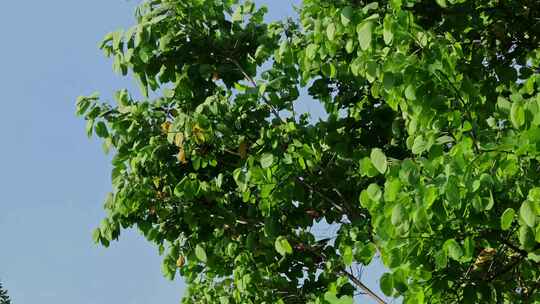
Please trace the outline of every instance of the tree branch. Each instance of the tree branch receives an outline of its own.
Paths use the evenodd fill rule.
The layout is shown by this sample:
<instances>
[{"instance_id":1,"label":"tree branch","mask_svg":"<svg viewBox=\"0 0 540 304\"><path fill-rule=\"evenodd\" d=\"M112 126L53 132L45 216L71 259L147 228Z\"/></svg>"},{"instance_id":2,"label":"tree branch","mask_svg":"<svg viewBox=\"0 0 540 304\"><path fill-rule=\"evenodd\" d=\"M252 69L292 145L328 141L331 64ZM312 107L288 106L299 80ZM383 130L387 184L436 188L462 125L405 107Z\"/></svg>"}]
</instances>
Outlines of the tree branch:
<instances>
[{"instance_id":1,"label":"tree branch","mask_svg":"<svg viewBox=\"0 0 540 304\"><path fill-rule=\"evenodd\" d=\"M519 248L511 243L507 240L505 239L501 239L501 242L508 247L514 251L518 253L522 256L524 257L528 255L528 252Z\"/></svg>"},{"instance_id":2,"label":"tree branch","mask_svg":"<svg viewBox=\"0 0 540 304\"><path fill-rule=\"evenodd\" d=\"M304 181L301 177L297 177L296 180L300 182L300 183L308 188L312 191L317 194L322 198L331 204L337 209L341 212L344 213L344 208L338 204L333 200L319 191L309 184Z\"/></svg>"},{"instance_id":3,"label":"tree branch","mask_svg":"<svg viewBox=\"0 0 540 304\"><path fill-rule=\"evenodd\" d=\"M354 284L379 304L386 304L386 302L365 285L357 278L353 275L345 270L342 270L342 273L348 277Z\"/></svg>"},{"instance_id":4,"label":"tree branch","mask_svg":"<svg viewBox=\"0 0 540 304\"><path fill-rule=\"evenodd\" d=\"M488 282L492 282L493 281L498 277L514 269L514 267L520 263L523 259L525 257L521 256L518 258L513 262L507 265L507 266L497 273L496 273L490 278L489 278Z\"/></svg>"}]
</instances>

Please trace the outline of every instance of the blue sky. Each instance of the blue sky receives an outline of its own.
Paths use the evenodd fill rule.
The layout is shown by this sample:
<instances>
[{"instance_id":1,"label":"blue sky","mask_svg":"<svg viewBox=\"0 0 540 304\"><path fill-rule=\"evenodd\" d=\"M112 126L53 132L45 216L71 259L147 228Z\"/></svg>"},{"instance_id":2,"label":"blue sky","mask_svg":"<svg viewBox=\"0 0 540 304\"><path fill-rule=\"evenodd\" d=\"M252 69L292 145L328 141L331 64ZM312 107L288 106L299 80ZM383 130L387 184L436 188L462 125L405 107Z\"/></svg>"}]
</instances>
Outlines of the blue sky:
<instances>
[{"instance_id":1,"label":"blue sky","mask_svg":"<svg viewBox=\"0 0 540 304\"><path fill-rule=\"evenodd\" d=\"M110 168L108 158L102 151L100 143L85 137L84 122L74 116L74 102L77 96L99 91L108 99L114 90L121 88L136 89L130 81L114 74L110 63L97 48L97 44L107 32L133 25L133 11L138 1L113 0L57 0L49 1L5 1L0 12L0 90L0 195L0 279L8 289L14 304L111 304L115 303L130 304L178 303L183 291L182 281L169 282L161 276L161 259L154 248L134 232L124 232L119 242L107 249L95 246L91 239L91 232L104 215L102 200L110 189ZM290 5L300 0L255 1L269 5L271 19L294 14ZM382 268L376 267L369 273L379 273ZM377 286L376 280L368 280L371 286Z\"/></svg>"}]
</instances>

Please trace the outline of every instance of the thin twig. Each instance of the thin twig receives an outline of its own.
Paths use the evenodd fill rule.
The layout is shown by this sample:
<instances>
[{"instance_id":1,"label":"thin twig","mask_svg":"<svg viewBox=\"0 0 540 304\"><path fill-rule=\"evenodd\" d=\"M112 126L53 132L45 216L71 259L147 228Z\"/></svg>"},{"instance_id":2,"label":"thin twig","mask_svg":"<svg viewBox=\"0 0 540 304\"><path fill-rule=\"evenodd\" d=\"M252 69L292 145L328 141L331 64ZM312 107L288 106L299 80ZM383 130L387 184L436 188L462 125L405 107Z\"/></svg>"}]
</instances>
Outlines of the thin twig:
<instances>
[{"instance_id":1,"label":"thin twig","mask_svg":"<svg viewBox=\"0 0 540 304\"><path fill-rule=\"evenodd\" d=\"M258 86L256 82L243 68L235 59L227 58L227 59L235 65L244 76L246 80L247 80L251 83L254 88L257 88ZM273 107L269 100L263 95L261 97L265 103L270 109L274 116L283 122L285 122L285 120L279 115L279 111Z\"/></svg>"},{"instance_id":2,"label":"thin twig","mask_svg":"<svg viewBox=\"0 0 540 304\"><path fill-rule=\"evenodd\" d=\"M309 184L305 182L302 178L298 177L295 179L305 186L309 188L309 190L310 190L317 194L325 200L331 204L342 213L345 211L343 207L338 204L333 200L319 191Z\"/></svg>"},{"instance_id":3,"label":"thin twig","mask_svg":"<svg viewBox=\"0 0 540 304\"><path fill-rule=\"evenodd\" d=\"M442 72L439 74L442 74L455 92L456 95L460 101L462 105L466 110L465 114L470 121L471 125L471 133L474 144L474 148L477 153L479 152L479 146L476 132L471 113L468 105L462 97L460 92L453 82L450 80L449 76Z\"/></svg>"}]
</instances>

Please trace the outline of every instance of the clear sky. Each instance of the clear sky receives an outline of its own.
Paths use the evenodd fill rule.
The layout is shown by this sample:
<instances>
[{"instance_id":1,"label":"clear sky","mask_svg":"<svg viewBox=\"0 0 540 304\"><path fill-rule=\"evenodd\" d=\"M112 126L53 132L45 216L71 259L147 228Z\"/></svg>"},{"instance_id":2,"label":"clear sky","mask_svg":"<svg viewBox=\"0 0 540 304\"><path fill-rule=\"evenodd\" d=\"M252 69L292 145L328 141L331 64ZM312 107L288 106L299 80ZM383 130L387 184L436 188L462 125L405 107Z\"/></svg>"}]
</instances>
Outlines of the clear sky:
<instances>
[{"instance_id":1,"label":"clear sky","mask_svg":"<svg viewBox=\"0 0 540 304\"><path fill-rule=\"evenodd\" d=\"M8 290L14 304L155 304L178 303L183 291L182 281L169 282L161 276L161 260L155 248L133 232L123 233L119 241L107 249L95 246L91 239L91 233L103 216L102 200L110 189L110 169L108 157L103 154L100 143L85 136L83 121L74 115L76 97L98 91L106 98L110 98L114 90L121 88L136 89L130 81L114 74L110 63L97 48L97 44L107 32L128 27L134 23L133 11L139 1L113 0L78 0L26 1L16 0L3 2L0 11L0 124L0 279ZM291 4L300 0L258 0L269 6L271 19L294 15ZM375 267L370 274L380 273L381 267ZM317 105L305 106L316 113ZM375 280L368 280L370 286L378 285Z\"/></svg>"}]
</instances>

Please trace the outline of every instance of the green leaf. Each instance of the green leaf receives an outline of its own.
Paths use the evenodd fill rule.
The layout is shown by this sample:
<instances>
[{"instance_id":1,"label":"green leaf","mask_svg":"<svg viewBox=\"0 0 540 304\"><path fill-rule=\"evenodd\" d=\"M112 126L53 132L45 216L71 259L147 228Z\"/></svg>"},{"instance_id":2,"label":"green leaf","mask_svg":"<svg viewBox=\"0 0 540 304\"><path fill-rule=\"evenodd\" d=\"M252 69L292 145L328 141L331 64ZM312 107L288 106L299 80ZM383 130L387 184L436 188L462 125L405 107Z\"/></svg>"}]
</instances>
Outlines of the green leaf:
<instances>
[{"instance_id":1,"label":"green leaf","mask_svg":"<svg viewBox=\"0 0 540 304\"><path fill-rule=\"evenodd\" d=\"M362 63L360 59L358 58L354 59L350 65L350 68L352 75L356 76L360 75L360 70L362 66Z\"/></svg>"},{"instance_id":2,"label":"green leaf","mask_svg":"<svg viewBox=\"0 0 540 304\"><path fill-rule=\"evenodd\" d=\"M242 6L238 6L232 15L232 18L231 18L233 22L241 22L243 19L243 14L242 12L243 8Z\"/></svg>"},{"instance_id":3,"label":"green leaf","mask_svg":"<svg viewBox=\"0 0 540 304\"><path fill-rule=\"evenodd\" d=\"M219 173L215 180L216 186L219 189L221 189L223 182L223 174L221 173Z\"/></svg>"},{"instance_id":4,"label":"green leaf","mask_svg":"<svg viewBox=\"0 0 540 304\"><path fill-rule=\"evenodd\" d=\"M535 248L536 242L534 232L530 227L525 226L521 226L519 230L519 239L520 243L525 250L529 251Z\"/></svg>"},{"instance_id":5,"label":"green leaf","mask_svg":"<svg viewBox=\"0 0 540 304\"><path fill-rule=\"evenodd\" d=\"M392 27L392 19L391 15L386 15L383 22L383 38L386 45L390 45L392 42L394 35Z\"/></svg>"},{"instance_id":6,"label":"green leaf","mask_svg":"<svg viewBox=\"0 0 540 304\"><path fill-rule=\"evenodd\" d=\"M140 74L135 74L135 80L136 80L142 95L147 98L149 96L148 93L148 83L145 75L141 76Z\"/></svg>"},{"instance_id":7,"label":"green leaf","mask_svg":"<svg viewBox=\"0 0 540 304\"><path fill-rule=\"evenodd\" d=\"M430 208L438 197L439 194L438 191L437 187L431 186L429 187L427 187L424 192L423 201L426 207L426 208Z\"/></svg>"},{"instance_id":8,"label":"green leaf","mask_svg":"<svg viewBox=\"0 0 540 304\"><path fill-rule=\"evenodd\" d=\"M445 144L454 142L454 139L450 136L446 135L442 135L444 136L439 137L436 139L436 143L440 145L444 145Z\"/></svg>"},{"instance_id":9,"label":"green leaf","mask_svg":"<svg viewBox=\"0 0 540 304\"><path fill-rule=\"evenodd\" d=\"M392 276L390 273L386 273L384 274L383 274L380 280L380 287L383 293L387 296L392 296L393 292L394 284Z\"/></svg>"},{"instance_id":10,"label":"green leaf","mask_svg":"<svg viewBox=\"0 0 540 304\"><path fill-rule=\"evenodd\" d=\"M372 243L367 243L369 244L362 244L359 249L358 247L355 253L355 259L362 263L364 265L369 265L377 251L377 250L376 246Z\"/></svg>"},{"instance_id":11,"label":"green leaf","mask_svg":"<svg viewBox=\"0 0 540 304\"><path fill-rule=\"evenodd\" d=\"M370 158L366 157L362 159L361 158L359 168L362 176L373 177L378 175L379 171L374 167L373 163Z\"/></svg>"},{"instance_id":12,"label":"green leaf","mask_svg":"<svg viewBox=\"0 0 540 304\"><path fill-rule=\"evenodd\" d=\"M406 211L404 207L400 204L397 204L393 207L392 212L391 221L393 225L397 226L401 224L404 220L405 219Z\"/></svg>"},{"instance_id":13,"label":"green leaf","mask_svg":"<svg viewBox=\"0 0 540 304\"><path fill-rule=\"evenodd\" d=\"M119 49L122 42L123 31L121 30L120 30L112 33L112 46L114 50L118 50Z\"/></svg>"},{"instance_id":14,"label":"green leaf","mask_svg":"<svg viewBox=\"0 0 540 304\"><path fill-rule=\"evenodd\" d=\"M221 296L220 299L220 303L218 304L230 304L230 303L229 299L225 296Z\"/></svg>"},{"instance_id":15,"label":"green leaf","mask_svg":"<svg viewBox=\"0 0 540 304\"><path fill-rule=\"evenodd\" d=\"M540 189L539 187L535 187L535 188L530 189L528 195L528 200L530 200L532 202L540 202Z\"/></svg>"},{"instance_id":16,"label":"green leaf","mask_svg":"<svg viewBox=\"0 0 540 304\"><path fill-rule=\"evenodd\" d=\"M306 55L308 59L314 59L316 57L318 49L318 45L316 44L311 44L307 46L306 51Z\"/></svg>"},{"instance_id":17,"label":"green leaf","mask_svg":"<svg viewBox=\"0 0 540 304\"><path fill-rule=\"evenodd\" d=\"M395 248L397 249L392 250L386 254L386 259L383 259L384 264L389 268L392 269L399 267L403 261L403 256L400 251L399 248ZM382 257L385 258L385 256ZM385 225L388 226L390 225Z\"/></svg>"},{"instance_id":18,"label":"green leaf","mask_svg":"<svg viewBox=\"0 0 540 304\"><path fill-rule=\"evenodd\" d=\"M173 192L176 197L182 197L183 195L185 182L187 181L187 177L184 177L175 187Z\"/></svg>"},{"instance_id":19,"label":"green leaf","mask_svg":"<svg viewBox=\"0 0 540 304\"><path fill-rule=\"evenodd\" d=\"M478 189L479 191L479 189L481 185L481 181L477 179L473 181L472 186L472 192L476 192Z\"/></svg>"},{"instance_id":20,"label":"green leaf","mask_svg":"<svg viewBox=\"0 0 540 304\"><path fill-rule=\"evenodd\" d=\"M537 251L529 253L527 256L528 259L534 261L536 263L540 263L540 250L537 250Z\"/></svg>"},{"instance_id":21,"label":"green leaf","mask_svg":"<svg viewBox=\"0 0 540 304\"><path fill-rule=\"evenodd\" d=\"M393 73L388 73L388 72L383 74L383 84L384 88L386 91L390 91L393 89L395 82L395 78Z\"/></svg>"},{"instance_id":22,"label":"green leaf","mask_svg":"<svg viewBox=\"0 0 540 304\"><path fill-rule=\"evenodd\" d=\"M448 253L448 256L453 259L457 261L463 256L463 251L461 247L458 242L454 239L450 239L445 242L443 246Z\"/></svg>"},{"instance_id":23,"label":"green leaf","mask_svg":"<svg viewBox=\"0 0 540 304\"><path fill-rule=\"evenodd\" d=\"M152 51L149 49L145 47L141 47L143 48L139 48L139 52L138 53L139 57L144 63L148 63L152 55Z\"/></svg>"},{"instance_id":24,"label":"green leaf","mask_svg":"<svg viewBox=\"0 0 540 304\"><path fill-rule=\"evenodd\" d=\"M419 207L418 209L417 207L413 214L413 219L414 223L418 229L424 230L425 229L429 229L429 221L426 209Z\"/></svg>"},{"instance_id":25,"label":"green leaf","mask_svg":"<svg viewBox=\"0 0 540 304\"><path fill-rule=\"evenodd\" d=\"M95 128L96 135L102 138L107 138L109 135L107 128L104 122L102 121L98 121L100 122L96 123Z\"/></svg>"},{"instance_id":26,"label":"green leaf","mask_svg":"<svg viewBox=\"0 0 540 304\"><path fill-rule=\"evenodd\" d=\"M76 114L79 116L80 116L84 115L90 106L92 105L93 101L90 100L86 97L81 96L77 98L77 101L76 106L77 106L76 110Z\"/></svg>"},{"instance_id":27,"label":"green leaf","mask_svg":"<svg viewBox=\"0 0 540 304\"><path fill-rule=\"evenodd\" d=\"M262 198L268 198L272 192L275 188L276 185L274 184L265 184L261 186L261 190L260 194Z\"/></svg>"},{"instance_id":28,"label":"green leaf","mask_svg":"<svg viewBox=\"0 0 540 304\"><path fill-rule=\"evenodd\" d=\"M342 249L342 258L344 263L347 267L352 265L353 261L353 252L351 247L349 246L344 246Z\"/></svg>"},{"instance_id":29,"label":"green leaf","mask_svg":"<svg viewBox=\"0 0 540 304\"><path fill-rule=\"evenodd\" d=\"M443 269L446 268L446 267L448 263L448 259L447 250L443 249L438 251L437 251L434 256L435 264L437 270Z\"/></svg>"},{"instance_id":30,"label":"green leaf","mask_svg":"<svg viewBox=\"0 0 540 304\"><path fill-rule=\"evenodd\" d=\"M85 130L88 137L91 138L93 133L94 127L94 120L92 119L88 119L86 123Z\"/></svg>"},{"instance_id":31,"label":"green leaf","mask_svg":"<svg viewBox=\"0 0 540 304\"><path fill-rule=\"evenodd\" d=\"M369 185L367 189L367 193L370 199L374 201L380 201L382 194L382 193L379 186L377 184L373 183Z\"/></svg>"},{"instance_id":32,"label":"green leaf","mask_svg":"<svg viewBox=\"0 0 540 304\"><path fill-rule=\"evenodd\" d=\"M469 261L473 258L475 251L475 243L473 238L471 237L467 237L466 239L465 237L463 248L464 246L464 255L467 259Z\"/></svg>"},{"instance_id":33,"label":"green leaf","mask_svg":"<svg viewBox=\"0 0 540 304\"><path fill-rule=\"evenodd\" d=\"M404 0L391 0L390 2L391 6L394 10L399 11L401 10L402 2Z\"/></svg>"},{"instance_id":34,"label":"green leaf","mask_svg":"<svg viewBox=\"0 0 540 304\"><path fill-rule=\"evenodd\" d=\"M321 71L323 74L325 76L329 78L335 78L337 71L335 66L331 63L326 63L321 67Z\"/></svg>"},{"instance_id":35,"label":"green leaf","mask_svg":"<svg viewBox=\"0 0 540 304\"><path fill-rule=\"evenodd\" d=\"M350 40L347 40L345 47L347 53L350 54L354 51L354 41L352 39L348 39ZM358 70L357 73L355 74L358 74Z\"/></svg>"},{"instance_id":36,"label":"green leaf","mask_svg":"<svg viewBox=\"0 0 540 304\"><path fill-rule=\"evenodd\" d=\"M334 23L330 23L327 27L326 31L328 39L331 41L333 41L335 39L336 27Z\"/></svg>"},{"instance_id":37,"label":"green leaf","mask_svg":"<svg viewBox=\"0 0 540 304\"><path fill-rule=\"evenodd\" d=\"M371 209L372 203L372 201L367 192L367 190L362 190L359 196L360 207L361 206L367 209Z\"/></svg>"},{"instance_id":38,"label":"green leaf","mask_svg":"<svg viewBox=\"0 0 540 304\"><path fill-rule=\"evenodd\" d=\"M330 304L354 304L354 301L352 297L348 296L345 295L339 298L337 297L335 292L332 292L328 291L330 292L326 292L324 296L324 300Z\"/></svg>"},{"instance_id":39,"label":"green leaf","mask_svg":"<svg viewBox=\"0 0 540 304\"><path fill-rule=\"evenodd\" d=\"M376 79L378 75L378 65L377 63L373 61L369 61L367 64L366 69L366 79L371 83L373 83Z\"/></svg>"},{"instance_id":40,"label":"green leaf","mask_svg":"<svg viewBox=\"0 0 540 304\"><path fill-rule=\"evenodd\" d=\"M373 149L372 149L370 157L373 164L376 169L382 174L386 173L387 167L387 160L386 156L381 149L377 148Z\"/></svg>"},{"instance_id":41,"label":"green leaf","mask_svg":"<svg viewBox=\"0 0 540 304\"><path fill-rule=\"evenodd\" d=\"M396 200L400 191L401 191L401 187L402 185L400 180L398 179L390 179L385 182L384 195L384 200L388 202L392 202Z\"/></svg>"},{"instance_id":42,"label":"green leaf","mask_svg":"<svg viewBox=\"0 0 540 304\"><path fill-rule=\"evenodd\" d=\"M367 3L362 9L362 12L365 14L369 13L370 10L377 10L379 7L379 3L375 1ZM365 19L367 20L374 20L378 18L378 14L374 14L367 18Z\"/></svg>"},{"instance_id":43,"label":"green leaf","mask_svg":"<svg viewBox=\"0 0 540 304\"><path fill-rule=\"evenodd\" d=\"M353 8L350 6L346 6L348 7L344 7L341 12L341 21L344 26L347 26L351 21L353 14Z\"/></svg>"},{"instance_id":44,"label":"green leaf","mask_svg":"<svg viewBox=\"0 0 540 304\"><path fill-rule=\"evenodd\" d=\"M274 161L274 157L272 154L268 153L264 153L261 157L260 161L262 169L263 168L268 168L273 165Z\"/></svg>"},{"instance_id":45,"label":"green leaf","mask_svg":"<svg viewBox=\"0 0 540 304\"><path fill-rule=\"evenodd\" d=\"M278 236L280 231L279 222L275 217L267 217L265 220L263 228L266 236L272 238Z\"/></svg>"},{"instance_id":46,"label":"green leaf","mask_svg":"<svg viewBox=\"0 0 540 304\"><path fill-rule=\"evenodd\" d=\"M406 87L405 92L405 97L409 100L416 100L416 90L414 86L410 84Z\"/></svg>"},{"instance_id":47,"label":"green leaf","mask_svg":"<svg viewBox=\"0 0 540 304\"><path fill-rule=\"evenodd\" d=\"M459 180L456 178L450 177L447 182L446 185L445 193L446 199L447 199L449 204L453 206L457 206L459 205L461 196L460 195L460 190L458 184Z\"/></svg>"},{"instance_id":48,"label":"green leaf","mask_svg":"<svg viewBox=\"0 0 540 304\"><path fill-rule=\"evenodd\" d=\"M370 48L372 39L373 22L369 21L364 21L364 22L358 25L356 31L357 31L360 47L364 51Z\"/></svg>"},{"instance_id":49,"label":"green leaf","mask_svg":"<svg viewBox=\"0 0 540 304\"><path fill-rule=\"evenodd\" d=\"M424 140L423 136L419 136L415 138L413 144L412 149L411 149L413 154L420 154L427 150L428 143Z\"/></svg>"},{"instance_id":50,"label":"green leaf","mask_svg":"<svg viewBox=\"0 0 540 304\"><path fill-rule=\"evenodd\" d=\"M527 225L530 227L535 227L536 217L532 204L527 200L522 203L522 204L520 208L520 214L521 218L525 223Z\"/></svg>"},{"instance_id":51,"label":"green leaf","mask_svg":"<svg viewBox=\"0 0 540 304\"><path fill-rule=\"evenodd\" d=\"M283 256L285 256L289 254L292 254L292 248L288 241L285 237L281 236L277 238L275 242L275 248L278 253Z\"/></svg>"},{"instance_id":52,"label":"green leaf","mask_svg":"<svg viewBox=\"0 0 540 304\"><path fill-rule=\"evenodd\" d=\"M510 113L510 119L512 123L515 128L519 128L525 124L525 109L524 105L522 101L517 101L519 102L513 102L512 105Z\"/></svg>"},{"instance_id":53,"label":"green leaf","mask_svg":"<svg viewBox=\"0 0 540 304\"><path fill-rule=\"evenodd\" d=\"M94 229L92 237L95 244L99 244L100 242L101 236L101 232L99 228L95 228L97 229Z\"/></svg>"},{"instance_id":54,"label":"green leaf","mask_svg":"<svg viewBox=\"0 0 540 304\"><path fill-rule=\"evenodd\" d=\"M446 0L436 0L437 4L442 7L445 8L447 7Z\"/></svg>"},{"instance_id":55,"label":"green leaf","mask_svg":"<svg viewBox=\"0 0 540 304\"><path fill-rule=\"evenodd\" d=\"M497 99L497 108L502 112L506 114L509 114L511 110L512 104L505 98L501 96L500 95Z\"/></svg>"},{"instance_id":56,"label":"green leaf","mask_svg":"<svg viewBox=\"0 0 540 304\"><path fill-rule=\"evenodd\" d=\"M207 257L205 249L200 245L196 245L195 250L195 254L197 258L200 261L204 263L208 262L207 261Z\"/></svg>"},{"instance_id":57,"label":"green leaf","mask_svg":"<svg viewBox=\"0 0 540 304\"><path fill-rule=\"evenodd\" d=\"M515 212L514 209L508 208L503 213L501 217L501 228L502 230L506 230L510 229L510 228L515 216Z\"/></svg>"}]
</instances>

